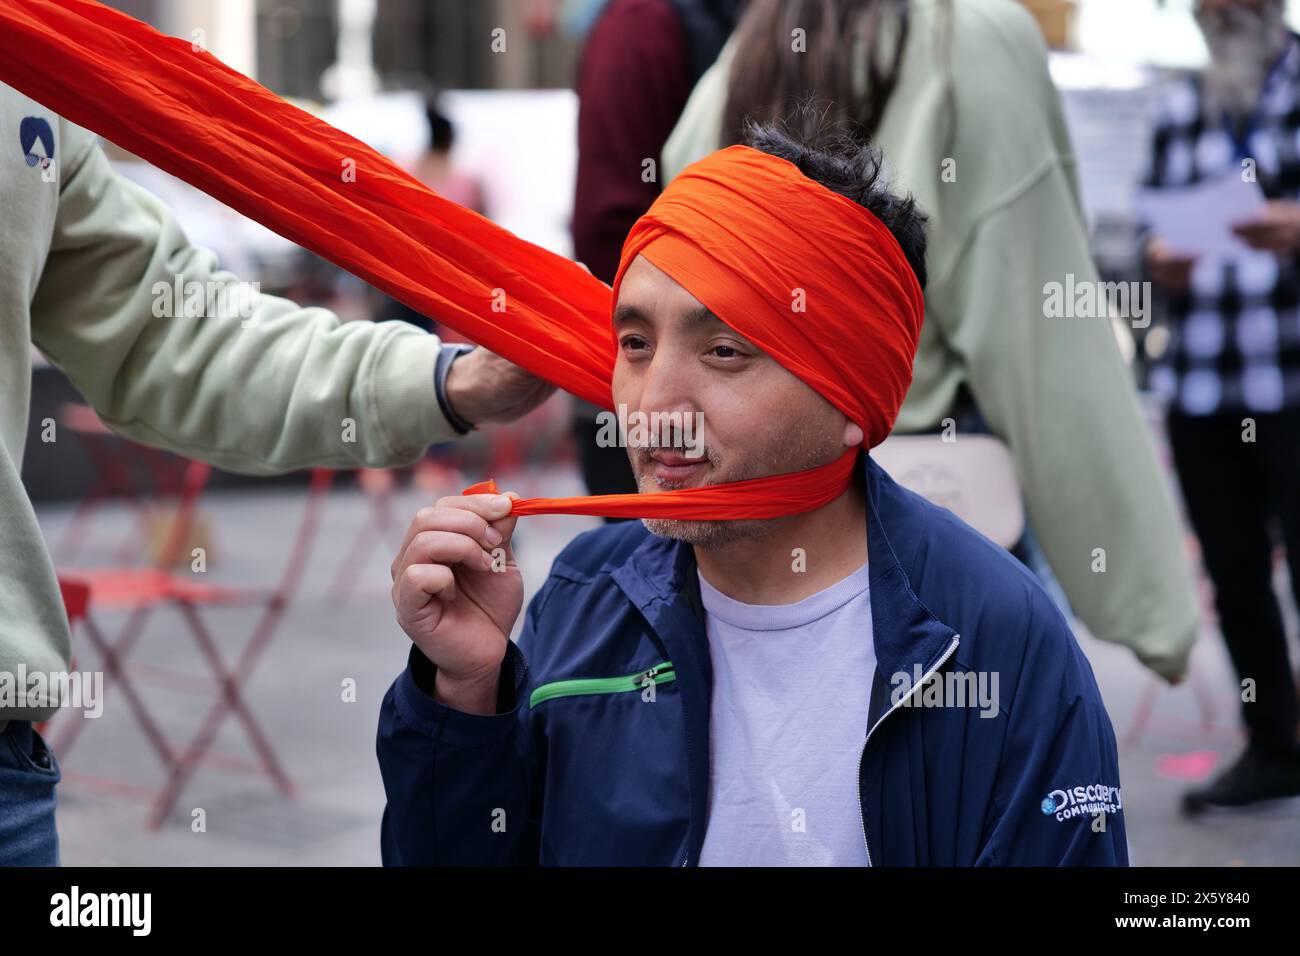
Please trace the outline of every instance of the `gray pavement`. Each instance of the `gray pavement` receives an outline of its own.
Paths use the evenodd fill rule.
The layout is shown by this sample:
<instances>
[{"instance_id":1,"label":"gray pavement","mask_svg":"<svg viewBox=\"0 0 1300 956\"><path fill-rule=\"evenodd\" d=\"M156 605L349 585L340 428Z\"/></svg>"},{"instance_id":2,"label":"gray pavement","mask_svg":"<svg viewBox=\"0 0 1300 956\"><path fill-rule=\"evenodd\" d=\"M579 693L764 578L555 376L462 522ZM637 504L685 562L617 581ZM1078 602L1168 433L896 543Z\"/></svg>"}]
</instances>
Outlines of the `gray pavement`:
<instances>
[{"instance_id":1,"label":"gray pavement","mask_svg":"<svg viewBox=\"0 0 1300 956\"><path fill-rule=\"evenodd\" d=\"M388 567L406 523L425 498L409 488L400 493L393 509L399 523L376 537L376 546L355 576L352 596L340 603L334 581L346 551L367 519L368 502L358 491L333 491L301 587L244 693L299 789L294 799L277 794L268 778L204 766L190 783L171 818L156 832L146 828L147 794L164 782L163 768L110 681L102 717L88 722L74 748L60 757L65 779L60 789L59 824L63 863L91 865L378 865L378 826L384 800L373 749L379 701L403 665L409 643L394 622L388 595ZM1218 635L1206 633L1194 652L1195 681L1176 688L1158 687L1127 650L1081 635L1121 741L1122 784L1133 863L1154 865L1300 865L1300 801L1283 802L1253 812L1223 813L1192 821L1177 814L1178 797L1191 776L1231 760L1240 746L1234 680ZM212 583L266 585L279 575L304 492L280 488L208 493L203 502L212 535L207 576ZM542 516L522 521L517 548L529 594L541 583L554 556L574 535L598 524L598 519ZM173 611L161 611L151 621L130 660L203 676L206 670L193 639ZM212 698L212 689L163 687L134 672L150 709L178 743L192 735ZM132 526L129 512L112 505L96 515L79 565L108 562ZM556 470L497 477L501 487L527 494L579 495L583 490L572 471ZM254 621L246 610L216 610L207 615L229 662L242 646ZM229 719L217 739L216 750L247 759L253 755L241 726ZM71 513L69 506L41 506L40 519L48 540L54 540ZM97 666L83 634L73 637L79 670ZM1142 700L1153 693L1151 715L1143 732L1133 732ZM109 632L122 625L122 614L100 613L97 618ZM204 811L206 831L194 833L191 822L198 807ZM355 680L356 702L344 701L344 682ZM67 730L54 723L50 737Z\"/></svg>"}]
</instances>

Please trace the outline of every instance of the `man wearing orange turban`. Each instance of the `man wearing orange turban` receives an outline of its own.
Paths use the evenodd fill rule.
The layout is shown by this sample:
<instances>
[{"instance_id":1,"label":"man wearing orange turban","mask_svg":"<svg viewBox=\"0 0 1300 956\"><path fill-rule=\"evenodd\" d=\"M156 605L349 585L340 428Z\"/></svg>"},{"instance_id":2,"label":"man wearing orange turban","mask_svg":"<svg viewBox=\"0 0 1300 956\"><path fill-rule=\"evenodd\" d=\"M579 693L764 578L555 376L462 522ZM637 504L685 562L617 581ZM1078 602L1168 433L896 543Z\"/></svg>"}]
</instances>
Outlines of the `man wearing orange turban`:
<instances>
[{"instance_id":1,"label":"man wearing orange turban","mask_svg":"<svg viewBox=\"0 0 1300 956\"><path fill-rule=\"evenodd\" d=\"M1089 665L1059 612L1023 565L954 517L895 484L867 455L889 433L908 387L923 313L923 218L879 182L877 156L859 143L820 148L762 128L744 145L710 155L677 177L629 234L613 292L580 269L436 195L370 148L295 108L202 50L91 0L9 0L0 7L0 81L191 183L537 376L587 400L670 422L664 433L626 435L640 494L512 500L487 481L418 514L393 566L395 607L414 647L382 707L377 751L389 801L381 830L385 863L560 864L1127 864L1115 738ZM579 536L560 554L512 643L524 590L509 544L518 517L544 512L641 517ZM360 175L340 178L340 160Z\"/></svg>"},{"instance_id":2,"label":"man wearing orange turban","mask_svg":"<svg viewBox=\"0 0 1300 956\"><path fill-rule=\"evenodd\" d=\"M381 840L386 864L915 865L1128 864L1115 738L1090 667L1056 606L1019 562L952 516L895 484L867 455L888 433L911 378L925 279L923 216L884 187L873 150L858 143L807 144L764 126L744 145L714 153L676 178L629 235L614 287L612 405L673 425L627 448L638 482L641 523L609 525L579 536L561 553L525 616L517 644L509 639L522 608L523 583L509 544L527 502L489 493L447 498L416 516L392 569L398 621L413 641L409 662L384 699L377 749L388 799ZM833 474L830 493L800 500L802 476ZM687 447L681 422L702 422L702 440ZM732 494L692 510L714 486Z\"/></svg>"}]
</instances>

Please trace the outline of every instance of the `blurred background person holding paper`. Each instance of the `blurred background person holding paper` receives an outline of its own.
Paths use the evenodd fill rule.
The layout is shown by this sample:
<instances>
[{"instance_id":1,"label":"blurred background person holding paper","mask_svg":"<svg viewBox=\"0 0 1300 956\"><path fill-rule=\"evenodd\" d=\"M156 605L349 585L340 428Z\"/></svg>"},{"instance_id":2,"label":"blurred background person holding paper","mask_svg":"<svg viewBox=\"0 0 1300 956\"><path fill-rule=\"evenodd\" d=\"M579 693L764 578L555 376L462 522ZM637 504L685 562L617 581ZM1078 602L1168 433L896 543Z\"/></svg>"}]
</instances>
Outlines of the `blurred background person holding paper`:
<instances>
[{"instance_id":1,"label":"blurred background person holding paper","mask_svg":"<svg viewBox=\"0 0 1300 956\"><path fill-rule=\"evenodd\" d=\"M1300 240L1300 38L1286 27L1282 0L1200 0L1195 13L1211 57L1204 72L1172 84L1159 101L1147 186L1150 191L1194 187L1215 179L1242 184L1240 218L1225 227L1213 208L1205 210L1205 226L1175 236L1153 230L1144 252L1150 278L1166 295L1171 344L1152 373L1152 387L1168 401L1168 431L1176 469L1214 593L1221 629L1243 689L1242 714L1249 733L1248 746L1233 767L1183 797L1187 813L1300 794L1300 753L1297 749L1297 695L1280 607L1272 586L1276 537L1284 541L1293 593L1300 599L1300 270L1296 269ZM1235 234L1237 249L1223 249Z\"/></svg>"}]
</instances>

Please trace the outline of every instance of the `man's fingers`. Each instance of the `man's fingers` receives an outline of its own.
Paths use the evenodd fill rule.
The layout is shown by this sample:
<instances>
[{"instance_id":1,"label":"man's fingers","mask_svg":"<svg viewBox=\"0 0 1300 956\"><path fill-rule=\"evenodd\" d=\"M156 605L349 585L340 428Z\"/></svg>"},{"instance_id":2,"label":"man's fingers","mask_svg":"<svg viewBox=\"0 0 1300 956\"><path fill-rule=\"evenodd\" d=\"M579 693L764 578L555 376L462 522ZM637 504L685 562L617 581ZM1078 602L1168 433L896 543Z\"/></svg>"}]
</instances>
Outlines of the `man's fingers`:
<instances>
[{"instance_id":1,"label":"man's fingers","mask_svg":"<svg viewBox=\"0 0 1300 956\"><path fill-rule=\"evenodd\" d=\"M512 508L510 497L504 494L493 495L484 494L445 498L438 502L440 506L470 509L488 524L483 538L487 542L486 549L490 553L499 547L505 547L508 558L512 556L506 539L513 530L517 517L510 514Z\"/></svg>"},{"instance_id":2,"label":"man's fingers","mask_svg":"<svg viewBox=\"0 0 1300 956\"><path fill-rule=\"evenodd\" d=\"M477 494L445 497L436 502L435 508L450 508L470 511L489 521L496 520L510 513L511 503L505 494Z\"/></svg>"},{"instance_id":3,"label":"man's fingers","mask_svg":"<svg viewBox=\"0 0 1300 956\"><path fill-rule=\"evenodd\" d=\"M487 551L501 543L489 525L489 520L502 516L510 509L504 496L485 494L442 498L434 505L420 510L410 524L390 570L394 580L400 572L402 559L416 535L427 531L445 531L454 532L473 538Z\"/></svg>"},{"instance_id":4,"label":"man's fingers","mask_svg":"<svg viewBox=\"0 0 1300 956\"><path fill-rule=\"evenodd\" d=\"M415 535L399 560L398 575L406 567L414 564L463 565L469 570L487 570L491 564L490 552L482 547L476 540L465 535L446 531L424 531Z\"/></svg>"},{"instance_id":5,"label":"man's fingers","mask_svg":"<svg viewBox=\"0 0 1300 956\"><path fill-rule=\"evenodd\" d=\"M500 547L504 552L507 567L515 564L510 542L518 516L510 514L512 498L519 499L519 494L511 492L507 495L482 494L445 497L429 508L421 509L409 526L402 546L390 569L394 581L404 578L407 570L414 565L464 566L467 570L486 571L494 568L494 554Z\"/></svg>"},{"instance_id":6,"label":"man's fingers","mask_svg":"<svg viewBox=\"0 0 1300 956\"><path fill-rule=\"evenodd\" d=\"M406 568L395 583L396 593L395 603L400 618L409 619L423 609L434 599L446 602L455 600L456 594L455 577L451 568L442 565L412 564Z\"/></svg>"},{"instance_id":7,"label":"man's fingers","mask_svg":"<svg viewBox=\"0 0 1300 956\"><path fill-rule=\"evenodd\" d=\"M499 548L503 549L507 565L515 564L512 546L513 535L519 515L511 514L503 518L492 521L490 526L501 535L502 539L497 545L488 549L490 553ZM506 492L506 496L513 500L518 500L521 496L515 492Z\"/></svg>"},{"instance_id":8,"label":"man's fingers","mask_svg":"<svg viewBox=\"0 0 1300 956\"><path fill-rule=\"evenodd\" d=\"M1253 230L1249 232L1242 232L1239 236L1251 249L1275 251L1285 248L1285 241L1281 240L1270 230Z\"/></svg>"},{"instance_id":9,"label":"man's fingers","mask_svg":"<svg viewBox=\"0 0 1300 956\"><path fill-rule=\"evenodd\" d=\"M1254 220L1232 226L1233 233L1252 245L1263 245L1275 243L1286 238L1287 233L1285 228L1276 223L1269 220Z\"/></svg>"}]
</instances>

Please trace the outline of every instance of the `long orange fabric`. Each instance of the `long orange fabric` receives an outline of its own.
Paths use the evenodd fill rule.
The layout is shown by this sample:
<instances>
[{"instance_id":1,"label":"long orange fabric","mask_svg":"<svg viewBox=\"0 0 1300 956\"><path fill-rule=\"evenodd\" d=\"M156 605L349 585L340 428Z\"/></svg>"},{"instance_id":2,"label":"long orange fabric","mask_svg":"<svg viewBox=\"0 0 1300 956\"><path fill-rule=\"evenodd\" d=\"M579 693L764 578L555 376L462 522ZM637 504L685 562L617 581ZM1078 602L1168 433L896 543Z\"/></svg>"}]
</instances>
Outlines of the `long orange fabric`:
<instances>
[{"instance_id":1,"label":"long orange fabric","mask_svg":"<svg viewBox=\"0 0 1300 956\"><path fill-rule=\"evenodd\" d=\"M611 381L617 348L610 327L611 291L581 268L442 198L368 146L290 104L186 40L164 36L147 25L92 0L5 0L0 6L0 80L354 274L413 308L573 394L612 410ZM870 212L804 177L789 163L744 147L731 147L693 165L669 186L629 237L618 278L638 253L660 266L713 311L865 428L867 448L885 438L906 390L922 312L920 291L893 236ZM746 481L657 493L515 500L516 515L551 513L717 520L794 514L820 507L844 492L858 449L816 469ZM801 289L806 312L791 308ZM489 481L466 490L494 490Z\"/></svg>"}]
</instances>

